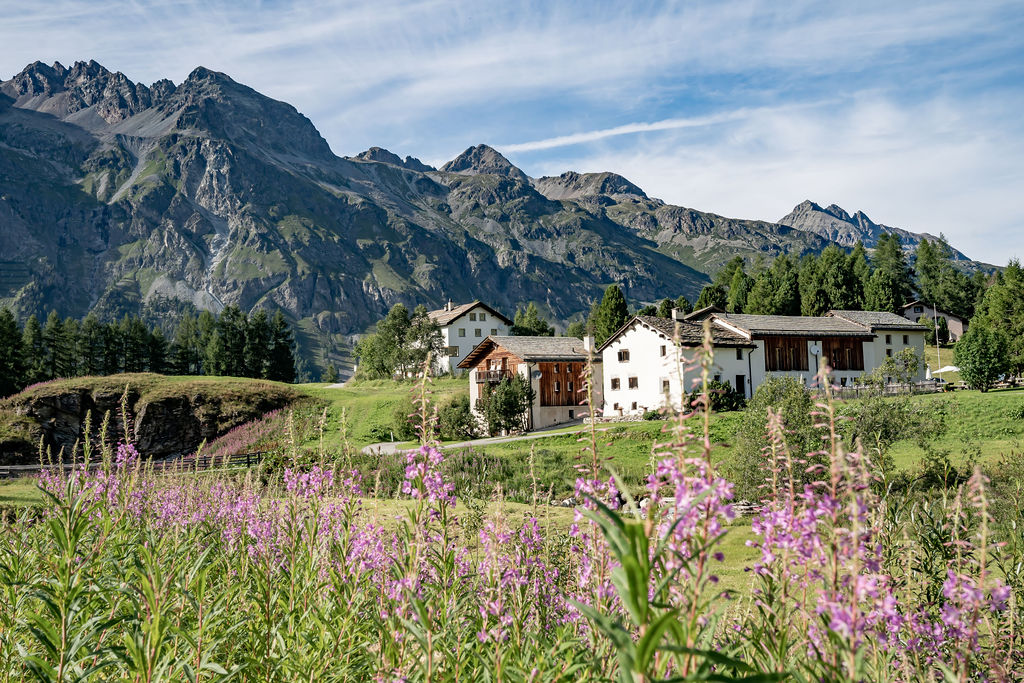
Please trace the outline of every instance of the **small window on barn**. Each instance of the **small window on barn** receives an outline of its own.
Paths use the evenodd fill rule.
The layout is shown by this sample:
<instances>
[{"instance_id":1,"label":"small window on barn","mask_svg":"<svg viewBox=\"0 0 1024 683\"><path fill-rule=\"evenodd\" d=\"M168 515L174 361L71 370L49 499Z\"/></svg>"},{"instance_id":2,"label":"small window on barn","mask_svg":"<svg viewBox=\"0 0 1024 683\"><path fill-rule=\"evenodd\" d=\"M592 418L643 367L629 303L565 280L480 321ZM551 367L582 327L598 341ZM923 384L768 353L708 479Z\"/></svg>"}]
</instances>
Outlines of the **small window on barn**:
<instances>
[{"instance_id":1,"label":"small window on barn","mask_svg":"<svg viewBox=\"0 0 1024 683\"><path fill-rule=\"evenodd\" d=\"M572 381L568 381L570 382L567 382L567 390L570 394L574 392L574 385Z\"/></svg>"},{"instance_id":2,"label":"small window on barn","mask_svg":"<svg viewBox=\"0 0 1024 683\"><path fill-rule=\"evenodd\" d=\"M631 406L631 410L635 411L636 409L637 411L637 402L632 402Z\"/></svg>"},{"instance_id":3,"label":"small window on barn","mask_svg":"<svg viewBox=\"0 0 1024 683\"><path fill-rule=\"evenodd\" d=\"M614 403L613 406L613 410L620 410L620 404L618 403Z\"/></svg>"},{"instance_id":4,"label":"small window on barn","mask_svg":"<svg viewBox=\"0 0 1024 683\"><path fill-rule=\"evenodd\" d=\"M914 313L923 313L923 307L921 306L915 306L914 309Z\"/></svg>"},{"instance_id":5,"label":"small window on barn","mask_svg":"<svg viewBox=\"0 0 1024 683\"><path fill-rule=\"evenodd\" d=\"M476 314L475 312L471 312L469 315L469 319L472 321L476 321L477 319Z\"/></svg>"},{"instance_id":6,"label":"small window on barn","mask_svg":"<svg viewBox=\"0 0 1024 683\"><path fill-rule=\"evenodd\" d=\"M570 420L575 418L575 411L570 409L568 412L568 416Z\"/></svg>"},{"instance_id":7,"label":"small window on barn","mask_svg":"<svg viewBox=\"0 0 1024 683\"><path fill-rule=\"evenodd\" d=\"M736 350L736 359L738 360L742 360L743 356L742 355L742 348L737 347Z\"/></svg>"},{"instance_id":8,"label":"small window on barn","mask_svg":"<svg viewBox=\"0 0 1024 683\"><path fill-rule=\"evenodd\" d=\"M660 348L660 355L662 356L666 356L666 347L665 345L661 345Z\"/></svg>"},{"instance_id":9,"label":"small window on barn","mask_svg":"<svg viewBox=\"0 0 1024 683\"><path fill-rule=\"evenodd\" d=\"M892 349L888 348L886 350L886 355L887 357L891 357L893 356L893 352Z\"/></svg>"},{"instance_id":10,"label":"small window on barn","mask_svg":"<svg viewBox=\"0 0 1024 683\"><path fill-rule=\"evenodd\" d=\"M465 337L466 335L466 330L463 328L459 328L458 332L458 336L461 337Z\"/></svg>"},{"instance_id":11,"label":"small window on barn","mask_svg":"<svg viewBox=\"0 0 1024 683\"><path fill-rule=\"evenodd\" d=\"M909 335L905 335L907 334L903 335L903 343L904 345L908 345L909 343Z\"/></svg>"},{"instance_id":12,"label":"small window on barn","mask_svg":"<svg viewBox=\"0 0 1024 683\"><path fill-rule=\"evenodd\" d=\"M553 372L554 374L558 374L559 372L559 364L555 363L554 365L553 363Z\"/></svg>"},{"instance_id":13,"label":"small window on barn","mask_svg":"<svg viewBox=\"0 0 1024 683\"><path fill-rule=\"evenodd\" d=\"M665 393L669 393L670 391L670 381L667 379L663 379L661 385L662 383L662 392Z\"/></svg>"},{"instance_id":14,"label":"small window on barn","mask_svg":"<svg viewBox=\"0 0 1024 683\"><path fill-rule=\"evenodd\" d=\"M495 328L491 328L490 333L492 335L497 335L497 329Z\"/></svg>"},{"instance_id":15,"label":"small window on barn","mask_svg":"<svg viewBox=\"0 0 1024 683\"><path fill-rule=\"evenodd\" d=\"M634 389L638 388L638 378L636 377L630 377L628 380L628 385L630 389Z\"/></svg>"},{"instance_id":16,"label":"small window on barn","mask_svg":"<svg viewBox=\"0 0 1024 683\"><path fill-rule=\"evenodd\" d=\"M891 344L892 342L892 335L890 334L886 334L885 337L885 343L887 344Z\"/></svg>"},{"instance_id":17,"label":"small window on barn","mask_svg":"<svg viewBox=\"0 0 1024 683\"><path fill-rule=\"evenodd\" d=\"M475 329L475 337L479 338L482 337L482 331L480 328L476 328L478 329Z\"/></svg>"},{"instance_id":18,"label":"small window on barn","mask_svg":"<svg viewBox=\"0 0 1024 683\"><path fill-rule=\"evenodd\" d=\"M623 349L618 351L617 356L619 362L629 362L630 358L630 354L628 349Z\"/></svg>"},{"instance_id":19,"label":"small window on barn","mask_svg":"<svg viewBox=\"0 0 1024 683\"><path fill-rule=\"evenodd\" d=\"M486 321L486 314L483 312L482 311L479 315L479 321Z\"/></svg>"},{"instance_id":20,"label":"small window on barn","mask_svg":"<svg viewBox=\"0 0 1024 683\"><path fill-rule=\"evenodd\" d=\"M559 394L560 390L560 382L556 380L554 383L554 392Z\"/></svg>"},{"instance_id":21,"label":"small window on barn","mask_svg":"<svg viewBox=\"0 0 1024 683\"><path fill-rule=\"evenodd\" d=\"M611 389L614 390L619 390L620 388L620 379L618 378L612 378L611 381Z\"/></svg>"}]
</instances>

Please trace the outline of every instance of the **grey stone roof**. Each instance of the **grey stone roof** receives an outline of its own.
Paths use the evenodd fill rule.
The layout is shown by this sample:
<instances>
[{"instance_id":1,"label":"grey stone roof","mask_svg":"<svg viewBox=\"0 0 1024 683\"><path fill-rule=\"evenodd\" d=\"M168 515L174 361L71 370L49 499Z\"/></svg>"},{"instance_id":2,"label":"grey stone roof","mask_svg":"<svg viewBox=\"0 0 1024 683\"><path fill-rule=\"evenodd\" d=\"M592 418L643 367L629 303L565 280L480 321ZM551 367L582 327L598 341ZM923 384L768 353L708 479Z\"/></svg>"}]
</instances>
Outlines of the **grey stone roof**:
<instances>
[{"instance_id":1,"label":"grey stone roof","mask_svg":"<svg viewBox=\"0 0 1024 683\"><path fill-rule=\"evenodd\" d=\"M649 316L636 316L637 320L663 333L670 339L676 339L678 324L678 339L683 346L700 346L703 342L703 324L686 321L676 321L665 318ZM744 336L718 326L712 325L711 329L713 344L717 346L753 346Z\"/></svg>"},{"instance_id":2,"label":"grey stone roof","mask_svg":"<svg viewBox=\"0 0 1024 683\"><path fill-rule=\"evenodd\" d=\"M728 323L755 336L837 336L874 337L866 326L837 317L784 316L737 314L715 314L714 318Z\"/></svg>"},{"instance_id":3,"label":"grey stone roof","mask_svg":"<svg viewBox=\"0 0 1024 683\"><path fill-rule=\"evenodd\" d=\"M866 327L873 331L878 329L887 330L897 330L926 331L926 327L915 322L910 321L902 316L889 312L870 311L831 310L827 315L843 319Z\"/></svg>"},{"instance_id":4,"label":"grey stone roof","mask_svg":"<svg viewBox=\"0 0 1024 683\"><path fill-rule=\"evenodd\" d=\"M684 316L684 320L695 321L702 321L715 313L723 313L722 309L714 305L710 305L693 311Z\"/></svg>"},{"instance_id":5,"label":"grey stone roof","mask_svg":"<svg viewBox=\"0 0 1024 683\"><path fill-rule=\"evenodd\" d=\"M463 315L467 313L475 307L480 306L507 324L512 325L512 321L486 304L478 300L466 304L456 305L449 310L444 308L427 312L428 316L442 327L446 326Z\"/></svg>"},{"instance_id":6,"label":"grey stone roof","mask_svg":"<svg viewBox=\"0 0 1024 683\"><path fill-rule=\"evenodd\" d=\"M458 367L463 368L474 367L478 359L489 351L492 346L496 345L506 350L524 361L585 361L588 356L583 340L575 337L511 336L489 336L469 353ZM600 356L595 354L594 362L601 362Z\"/></svg>"}]
</instances>

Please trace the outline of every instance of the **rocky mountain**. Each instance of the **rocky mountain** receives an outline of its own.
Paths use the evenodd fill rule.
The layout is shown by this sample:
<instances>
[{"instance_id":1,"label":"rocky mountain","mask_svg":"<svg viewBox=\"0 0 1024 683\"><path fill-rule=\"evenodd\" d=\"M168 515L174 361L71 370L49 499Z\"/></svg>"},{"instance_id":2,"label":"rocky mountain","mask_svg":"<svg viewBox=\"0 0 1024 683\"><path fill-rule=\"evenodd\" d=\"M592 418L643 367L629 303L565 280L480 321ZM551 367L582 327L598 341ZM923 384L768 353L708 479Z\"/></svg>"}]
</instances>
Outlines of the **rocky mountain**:
<instances>
[{"instance_id":1,"label":"rocky mountain","mask_svg":"<svg viewBox=\"0 0 1024 683\"><path fill-rule=\"evenodd\" d=\"M927 233L916 233L903 229L876 223L860 210L852 215L834 203L825 208L807 199L799 204L788 214L779 220L780 224L787 225L817 234L842 246L852 247L859 241L870 247L877 243L880 236L887 233L898 235L905 248L911 252L924 238L934 242L940 238ZM962 260L968 260L964 254L954 249L955 257Z\"/></svg>"},{"instance_id":2,"label":"rocky mountain","mask_svg":"<svg viewBox=\"0 0 1024 683\"><path fill-rule=\"evenodd\" d=\"M510 315L520 303L532 301L558 322L584 313L608 282L619 282L634 301L651 301L682 293L694 298L715 271L731 257L816 252L840 237L799 225L728 218L661 202L616 173L573 173L533 180L490 146L473 146L438 169L377 147L351 157L336 156L310 121L289 104L272 100L222 74L199 67L178 86L164 79L146 87L93 62L50 66L36 62L0 85L0 302L24 314L55 309L62 315L80 316L91 310L108 318L147 307L219 309L228 304L283 310L299 327L301 348L318 362L345 360L355 334L368 330L394 302L440 306L445 300L485 299Z\"/></svg>"}]
</instances>

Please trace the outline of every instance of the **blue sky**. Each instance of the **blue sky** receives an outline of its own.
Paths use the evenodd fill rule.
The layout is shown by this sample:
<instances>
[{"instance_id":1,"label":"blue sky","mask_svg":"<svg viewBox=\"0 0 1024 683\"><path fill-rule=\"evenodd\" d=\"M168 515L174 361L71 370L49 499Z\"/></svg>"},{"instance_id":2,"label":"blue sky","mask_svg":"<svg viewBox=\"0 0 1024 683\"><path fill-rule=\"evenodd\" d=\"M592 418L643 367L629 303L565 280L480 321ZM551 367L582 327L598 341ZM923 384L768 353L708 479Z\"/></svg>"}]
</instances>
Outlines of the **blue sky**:
<instances>
[{"instance_id":1,"label":"blue sky","mask_svg":"<svg viewBox=\"0 0 1024 683\"><path fill-rule=\"evenodd\" d=\"M338 155L352 155L374 144L438 165L476 142L493 145L532 176L578 171L615 170L665 201L729 216L777 220L803 199L865 211L875 222L945 235L971 257L999 264L1024 255L1024 7L1022 2L703 2L489 2L454 0L339 2L60 0L36 3L0 0L0 78L8 78L29 63L94 59L145 84L166 76L179 83L197 64L224 72L270 96L288 101L310 117Z\"/></svg>"}]
</instances>

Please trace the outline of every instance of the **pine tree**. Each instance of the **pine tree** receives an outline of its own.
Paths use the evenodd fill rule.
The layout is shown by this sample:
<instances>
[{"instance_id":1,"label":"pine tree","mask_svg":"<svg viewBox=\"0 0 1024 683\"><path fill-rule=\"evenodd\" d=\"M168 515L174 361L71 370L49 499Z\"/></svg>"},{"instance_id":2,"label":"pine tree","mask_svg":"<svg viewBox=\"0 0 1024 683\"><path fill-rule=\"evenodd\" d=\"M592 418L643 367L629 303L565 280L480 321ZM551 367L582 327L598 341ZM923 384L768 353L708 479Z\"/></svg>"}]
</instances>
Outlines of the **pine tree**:
<instances>
[{"instance_id":1,"label":"pine tree","mask_svg":"<svg viewBox=\"0 0 1024 683\"><path fill-rule=\"evenodd\" d=\"M865 305L866 297L866 289L871 273L871 268L866 249L861 241L858 240L853 250L848 257L849 267L853 277L854 289L854 309L859 310L863 310Z\"/></svg>"},{"instance_id":2,"label":"pine tree","mask_svg":"<svg viewBox=\"0 0 1024 683\"><path fill-rule=\"evenodd\" d=\"M23 332L23 351L25 360L26 384L33 384L47 380L47 373L45 351L42 329L37 317L32 313L26 321Z\"/></svg>"},{"instance_id":3,"label":"pine tree","mask_svg":"<svg viewBox=\"0 0 1024 683\"><path fill-rule=\"evenodd\" d=\"M296 376L295 359L293 350L294 340L291 330L282 312L278 310L273 315L271 321L271 348L267 375L268 379L285 382L293 382Z\"/></svg>"},{"instance_id":4,"label":"pine tree","mask_svg":"<svg viewBox=\"0 0 1024 683\"><path fill-rule=\"evenodd\" d=\"M900 296L901 284L894 276L893 272L887 269L875 269L869 279L865 294L865 306L867 310L878 311L898 312L906 301L905 297Z\"/></svg>"},{"instance_id":5,"label":"pine tree","mask_svg":"<svg viewBox=\"0 0 1024 683\"><path fill-rule=\"evenodd\" d=\"M198 352L199 362L201 366L196 374L214 375L218 374L217 369L215 365L208 365L211 361L209 354L214 335L216 331L216 318L209 310L204 310L199 313L196 323L197 329L197 337L196 348Z\"/></svg>"},{"instance_id":6,"label":"pine tree","mask_svg":"<svg viewBox=\"0 0 1024 683\"><path fill-rule=\"evenodd\" d=\"M202 348L200 344L200 336L197 318L187 311L181 318L175 331L172 349L172 366L175 373L183 375L197 375L202 373Z\"/></svg>"},{"instance_id":7,"label":"pine tree","mask_svg":"<svg viewBox=\"0 0 1024 683\"><path fill-rule=\"evenodd\" d=\"M248 320L245 337L244 354L244 371L246 376L259 378L266 377L272 339L271 334L270 321L266 311L261 309L256 311Z\"/></svg>"},{"instance_id":8,"label":"pine tree","mask_svg":"<svg viewBox=\"0 0 1024 683\"><path fill-rule=\"evenodd\" d=\"M854 274L848 255L835 245L829 245L821 254L820 265L822 276L822 287L826 297L825 310L848 310L856 308L858 299L863 300L863 293L858 296L857 287L857 280Z\"/></svg>"},{"instance_id":9,"label":"pine tree","mask_svg":"<svg viewBox=\"0 0 1024 683\"><path fill-rule=\"evenodd\" d=\"M733 275L729 285L726 310L731 313L744 313L748 295L754 284L754 280L744 272L741 260L738 268L734 269Z\"/></svg>"},{"instance_id":10,"label":"pine tree","mask_svg":"<svg viewBox=\"0 0 1024 683\"><path fill-rule=\"evenodd\" d=\"M138 372L144 372L147 368L149 357L149 330L139 317L126 315L122 320L119 327L123 346L123 361L124 371L129 373Z\"/></svg>"},{"instance_id":11,"label":"pine tree","mask_svg":"<svg viewBox=\"0 0 1024 683\"><path fill-rule=\"evenodd\" d=\"M56 364L58 369L58 375L62 377L74 377L82 375L80 349L80 327L78 321L69 317L62 322L62 344L57 350Z\"/></svg>"},{"instance_id":12,"label":"pine tree","mask_svg":"<svg viewBox=\"0 0 1024 683\"><path fill-rule=\"evenodd\" d=\"M598 346L602 344L629 319L629 311L627 301L618 285L612 284L605 291L593 321L595 341Z\"/></svg>"},{"instance_id":13,"label":"pine tree","mask_svg":"<svg viewBox=\"0 0 1024 683\"><path fill-rule=\"evenodd\" d=\"M670 319L672 318L672 309L675 308L675 303L673 300L666 298L660 302L657 312L658 317Z\"/></svg>"},{"instance_id":14,"label":"pine tree","mask_svg":"<svg viewBox=\"0 0 1024 683\"><path fill-rule=\"evenodd\" d=\"M104 350L103 327L94 313L89 313L82 322L79 333L78 353L80 361L80 372L85 375L98 375L103 373L104 369L103 358Z\"/></svg>"},{"instance_id":15,"label":"pine tree","mask_svg":"<svg viewBox=\"0 0 1024 683\"><path fill-rule=\"evenodd\" d=\"M800 314L804 316L819 316L828 311L828 300L824 290L823 274L819 258L812 254L808 254L801 258L799 276Z\"/></svg>"},{"instance_id":16,"label":"pine tree","mask_svg":"<svg viewBox=\"0 0 1024 683\"><path fill-rule=\"evenodd\" d=\"M1018 259L1011 259L1005 269L987 290L977 313L971 321L971 328L978 324L1006 332L1009 344L1008 353L1010 370L1017 375L1024 374L1024 269Z\"/></svg>"},{"instance_id":17,"label":"pine tree","mask_svg":"<svg viewBox=\"0 0 1024 683\"><path fill-rule=\"evenodd\" d=\"M43 360L45 376L47 380L61 377L60 359L64 352L65 342L63 322L55 311L51 310L42 329L43 351Z\"/></svg>"},{"instance_id":18,"label":"pine tree","mask_svg":"<svg viewBox=\"0 0 1024 683\"><path fill-rule=\"evenodd\" d=\"M690 314L693 310L693 305L685 295L679 295L676 299L675 303L675 307L681 310L685 314ZM671 311L669 316L671 318Z\"/></svg>"},{"instance_id":19,"label":"pine tree","mask_svg":"<svg viewBox=\"0 0 1024 683\"><path fill-rule=\"evenodd\" d=\"M122 331L119 325L112 323L104 324L102 329L103 341L103 374L108 375L115 374L121 372L124 367L124 341Z\"/></svg>"},{"instance_id":20,"label":"pine tree","mask_svg":"<svg viewBox=\"0 0 1024 683\"><path fill-rule=\"evenodd\" d=\"M913 283L912 272L907 263L899 237L893 234L886 233L880 236L871 259L872 273L865 288L865 306L870 310L895 311L911 300L913 293ZM882 287L890 288L890 292L882 291ZM883 275L875 275L881 271Z\"/></svg>"},{"instance_id":21,"label":"pine tree","mask_svg":"<svg viewBox=\"0 0 1024 683\"><path fill-rule=\"evenodd\" d=\"M534 303L530 302L526 307L525 311L517 308L514 318L514 323L511 329L511 334L517 336L554 336L554 328L545 320L541 317L538 309Z\"/></svg>"},{"instance_id":22,"label":"pine tree","mask_svg":"<svg viewBox=\"0 0 1024 683\"><path fill-rule=\"evenodd\" d=\"M216 327L219 343L216 361L218 365L218 374L237 377L247 375L245 367L245 351L248 322L247 318L238 306L231 305L222 310L217 319Z\"/></svg>"},{"instance_id":23,"label":"pine tree","mask_svg":"<svg viewBox=\"0 0 1024 683\"><path fill-rule=\"evenodd\" d=\"M4 308L0 310L0 397L5 397L20 391L25 385L25 363L22 333L14 316L8 309Z\"/></svg>"},{"instance_id":24,"label":"pine tree","mask_svg":"<svg viewBox=\"0 0 1024 683\"><path fill-rule=\"evenodd\" d=\"M567 326L565 334L566 337L573 337L582 339L587 334L586 329L586 323L583 321L574 321Z\"/></svg>"},{"instance_id":25,"label":"pine tree","mask_svg":"<svg viewBox=\"0 0 1024 683\"><path fill-rule=\"evenodd\" d=\"M727 305L727 295L724 289L715 284L704 286L694 306L696 311L711 306L724 310Z\"/></svg>"},{"instance_id":26,"label":"pine tree","mask_svg":"<svg viewBox=\"0 0 1024 683\"><path fill-rule=\"evenodd\" d=\"M163 373L167 372L169 365L169 346L165 336L160 328L155 328L148 336L148 371L156 373Z\"/></svg>"}]
</instances>

